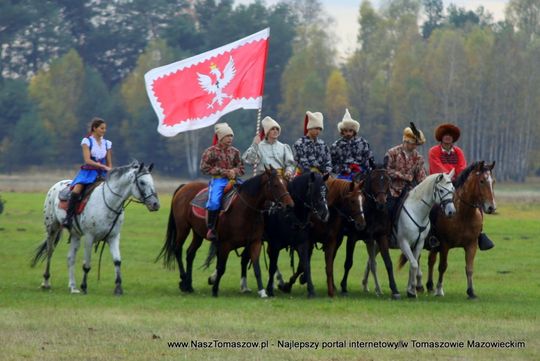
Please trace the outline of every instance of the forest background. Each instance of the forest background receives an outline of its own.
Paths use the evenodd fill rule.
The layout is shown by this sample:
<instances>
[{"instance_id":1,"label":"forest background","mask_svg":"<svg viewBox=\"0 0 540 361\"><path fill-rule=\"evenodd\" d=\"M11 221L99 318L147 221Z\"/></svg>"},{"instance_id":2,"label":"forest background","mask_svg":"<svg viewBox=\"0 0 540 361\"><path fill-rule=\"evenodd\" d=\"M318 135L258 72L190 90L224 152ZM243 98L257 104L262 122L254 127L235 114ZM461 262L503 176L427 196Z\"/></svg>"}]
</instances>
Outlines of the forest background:
<instances>
[{"instance_id":1,"label":"forest background","mask_svg":"<svg viewBox=\"0 0 540 361\"><path fill-rule=\"evenodd\" d=\"M129 1L77 0L0 0L0 173L11 173L45 166L50 169L73 168L81 162L80 140L87 132L90 119L95 116L103 117L108 123L107 138L113 141L114 164L125 164L133 158L154 163L160 173L176 177L197 178L200 153L211 143L212 128L206 128L166 138L157 133L157 120L146 95L143 78L145 71L221 46L270 26L271 35L262 113L278 120L283 128L281 140L290 144L301 136L305 110L322 111L325 117L324 139L330 143L339 136L336 127L347 107L361 125L360 134L369 141L379 163L387 149L400 142L402 129L412 121L427 134L428 143L421 150L425 153L434 144L433 131L437 124L449 121L462 127L462 137L459 142L469 160L497 161L496 173L499 180L524 181L528 175L540 175L540 86L540 2L536 0L509 0L504 20L496 21L482 6L474 11L451 5L444 9L442 0L387 0L378 9L369 1L359 1L357 50L344 57L338 57L333 23L340 20L330 18L318 0L290 0L268 5L263 1L236 5L233 0L133 0ZM222 117L235 129L235 145L243 151L248 147L255 133L257 111L239 110Z\"/></svg>"}]
</instances>

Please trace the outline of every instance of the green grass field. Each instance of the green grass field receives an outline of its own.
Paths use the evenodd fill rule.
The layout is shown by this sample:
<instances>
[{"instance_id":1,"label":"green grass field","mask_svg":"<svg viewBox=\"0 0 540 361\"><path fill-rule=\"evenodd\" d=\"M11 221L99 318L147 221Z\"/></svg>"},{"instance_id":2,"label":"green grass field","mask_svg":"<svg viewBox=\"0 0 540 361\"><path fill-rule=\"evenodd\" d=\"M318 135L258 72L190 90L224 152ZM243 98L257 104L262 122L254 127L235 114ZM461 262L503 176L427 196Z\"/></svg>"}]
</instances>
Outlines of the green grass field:
<instances>
[{"instance_id":1,"label":"green grass field","mask_svg":"<svg viewBox=\"0 0 540 361\"><path fill-rule=\"evenodd\" d=\"M535 360L540 353L540 324L538 320L540 282L538 277L540 246L539 203L500 203L497 215L487 216L485 228L497 245L492 251L477 253L474 277L478 300L467 301L463 250L451 251L445 282L445 298L423 294L416 300L391 301L383 262L379 260L379 273L385 295L381 298L361 292L360 277L366 258L365 247L358 243L354 266L349 279L350 296L327 298L322 252L316 250L313 262L313 272L317 298L307 300L304 286L296 286L291 296L277 292L275 298L262 300L255 294L239 294L239 259L231 253L226 274L222 280L219 299L213 298L206 280L210 272L199 268L206 253L206 246L200 250L195 262L194 294L181 294L178 288L178 273L153 262L162 245L171 196L161 194L162 210L151 214L141 205L129 205L121 243L124 297L113 297L114 272L110 254L105 250L101 272L101 281L97 281L98 254L94 254L88 295L70 295L67 290L66 237L62 240L53 257L52 291L40 290L44 263L30 269L29 262L34 249L43 240L42 208L44 193L1 193L7 202L0 219L0 360L343 360L434 360ZM225 347L209 349L191 347L191 341L234 341L267 342L268 348L245 348ZM523 348L477 348L466 345L470 341L524 341ZM380 344L367 347L348 345L350 341L400 342L408 342L408 346L395 350ZM287 348L282 341L319 342L318 349ZM423 342L464 342L464 346L433 348L434 344L413 345L412 340ZM335 269L337 284L343 273L344 248L340 248ZM405 295L407 268L396 273L399 290ZM285 275L290 275L288 258L283 252L279 265ZM77 278L80 283L82 254L80 249L77 264ZM170 341L188 342L188 347L168 347ZM255 289L255 280L250 269L249 284ZM422 268L427 273L426 258L424 254ZM263 262L263 275L266 283L267 272ZM393 251L394 265L399 254Z\"/></svg>"}]
</instances>

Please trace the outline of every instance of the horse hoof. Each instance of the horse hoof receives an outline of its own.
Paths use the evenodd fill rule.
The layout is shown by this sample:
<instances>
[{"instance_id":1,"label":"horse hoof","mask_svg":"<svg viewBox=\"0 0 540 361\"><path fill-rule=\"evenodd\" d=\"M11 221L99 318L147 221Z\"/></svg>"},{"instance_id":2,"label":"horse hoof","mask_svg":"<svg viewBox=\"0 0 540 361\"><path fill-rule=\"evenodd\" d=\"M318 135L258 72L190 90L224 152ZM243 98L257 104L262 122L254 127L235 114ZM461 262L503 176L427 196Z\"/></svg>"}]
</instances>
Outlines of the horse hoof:
<instances>
[{"instance_id":1,"label":"horse hoof","mask_svg":"<svg viewBox=\"0 0 540 361\"><path fill-rule=\"evenodd\" d=\"M407 297L410 298L416 299L417 297L418 296L414 293L410 293L412 292L407 291Z\"/></svg>"},{"instance_id":2,"label":"horse hoof","mask_svg":"<svg viewBox=\"0 0 540 361\"><path fill-rule=\"evenodd\" d=\"M269 288L267 288L267 291L266 289L268 297L275 297L275 295L273 289Z\"/></svg>"},{"instance_id":3,"label":"horse hoof","mask_svg":"<svg viewBox=\"0 0 540 361\"><path fill-rule=\"evenodd\" d=\"M391 299L394 300L401 300L401 295L398 293L394 294L392 294Z\"/></svg>"},{"instance_id":4,"label":"horse hoof","mask_svg":"<svg viewBox=\"0 0 540 361\"><path fill-rule=\"evenodd\" d=\"M207 281L208 283L208 285L213 285L214 283L214 281L212 277L210 276Z\"/></svg>"},{"instance_id":5,"label":"horse hoof","mask_svg":"<svg viewBox=\"0 0 540 361\"><path fill-rule=\"evenodd\" d=\"M376 296L379 297L383 296L383 292L379 290L376 290Z\"/></svg>"},{"instance_id":6,"label":"horse hoof","mask_svg":"<svg viewBox=\"0 0 540 361\"><path fill-rule=\"evenodd\" d=\"M312 299L316 297L316 294L313 292L308 292L307 297L308 299Z\"/></svg>"},{"instance_id":7,"label":"horse hoof","mask_svg":"<svg viewBox=\"0 0 540 361\"><path fill-rule=\"evenodd\" d=\"M472 289L468 289L467 291L468 299L471 300L477 299L477 297L473 290Z\"/></svg>"},{"instance_id":8,"label":"horse hoof","mask_svg":"<svg viewBox=\"0 0 540 361\"><path fill-rule=\"evenodd\" d=\"M216 298L218 297L218 292L216 292L212 291L212 296Z\"/></svg>"},{"instance_id":9,"label":"horse hoof","mask_svg":"<svg viewBox=\"0 0 540 361\"><path fill-rule=\"evenodd\" d=\"M417 286L416 289L417 292L422 293L425 291L424 286L420 285L422 286Z\"/></svg>"},{"instance_id":10,"label":"horse hoof","mask_svg":"<svg viewBox=\"0 0 540 361\"><path fill-rule=\"evenodd\" d=\"M348 294L348 290L347 289L343 289L342 288L341 293L343 296L347 296Z\"/></svg>"},{"instance_id":11,"label":"horse hoof","mask_svg":"<svg viewBox=\"0 0 540 361\"><path fill-rule=\"evenodd\" d=\"M433 292L434 288L433 290L433 283L432 281L428 281L426 284L426 289L427 287L428 292Z\"/></svg>"},{"instance_id":12,"label":"horse hoof","mask_svg":"<svg viewBox=\"0 0 540 361\"><path fill-rule=\"evenodd\" d=\"M285 293L290 293L291 291L291 285L287 283L283 284L285 285L278 285L279 290Z\"/></svg>"},{"instance_id":13,"label":"horse hoof","mask_svg":"<svg viewBox=\"0 0 540 361\"><path fill-rule=\"evenodd\" d=\"M268 296L265 289L262 289L258 291L258 294L260 298L268 298Z\"/></svg>"},{"instance_id":14,"label":"horse hoof","mask_svg":"<svg viewBox=\"0 0 540 361\"><path fill-rule=\"evenodd\" d=\"M51 288L52 287L48 284L46 284L42 283L40 286L41 289L44 290L50 290Z\"/></svg>"},{"instance_id":15,"label":"horse hoof","mask_svg":"<svg viewBox=\"0 0 540 361\"><path fill-rule=\"evenodd\" d=\"M119 296L123 295L123 289L118 287L116 289L115 287L114 294L114 295Z\"/></svg>"},{"instance_id":16,"label":"horse hoof","mask_svg":"<svg viewBox=\"0 0 540 361\"><path fill-rule=\"evenodd\" d=\"M246 287L241 287L240 292L241 293L250 293L253 291L250 288Z\"/></svg>"},{"instance_id":17,"label":"horse hoof","mask_svg":"<svg viewBox=\"0 0 540 361\"><path fill-rule=\"evenodd\" d=\"M81 292L80 290L74 287L70 288L70 293L73 294L80 294Z\"/></svg>"}]
</instances>

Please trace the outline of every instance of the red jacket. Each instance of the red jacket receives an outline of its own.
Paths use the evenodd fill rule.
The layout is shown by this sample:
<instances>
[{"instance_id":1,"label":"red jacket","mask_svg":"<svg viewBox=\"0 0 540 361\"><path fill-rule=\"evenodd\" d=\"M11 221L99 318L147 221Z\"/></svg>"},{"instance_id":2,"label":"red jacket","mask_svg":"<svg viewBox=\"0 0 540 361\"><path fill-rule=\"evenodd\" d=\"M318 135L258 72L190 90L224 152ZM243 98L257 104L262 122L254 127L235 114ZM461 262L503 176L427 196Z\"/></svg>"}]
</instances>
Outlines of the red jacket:
<instances>
[{"instance_id":1,"label":"red jacket","mask_svg":"<svg viewBox=\"0 0 540 361\"><path fill-rule=\"evenodd\" d=\"M440 144L432 147L429 151L429 158L430 174L439 173L447 173L454 169L455 169L454 180L467 166L465 157L463 151L458 147L454 145L450 152L445 151Z\"/></svg>"}]
</instances>

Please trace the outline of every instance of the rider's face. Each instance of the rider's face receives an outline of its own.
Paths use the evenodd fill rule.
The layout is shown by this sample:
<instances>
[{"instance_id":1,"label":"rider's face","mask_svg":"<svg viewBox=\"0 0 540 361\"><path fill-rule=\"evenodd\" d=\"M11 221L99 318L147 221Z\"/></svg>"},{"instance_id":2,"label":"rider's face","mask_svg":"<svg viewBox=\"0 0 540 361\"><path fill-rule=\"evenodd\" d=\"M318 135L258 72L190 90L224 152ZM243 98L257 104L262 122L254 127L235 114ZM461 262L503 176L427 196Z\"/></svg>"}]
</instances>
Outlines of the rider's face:
<instances>
[{"instance_id":1,"label":"rider's face","mask_svg":"<svg viewBox=\"0 0 540 361\"><path fill-rule=\"evenodd\" d=\"M225 146L231 146L233 141L233 135L226 135L221 139L220 143Z\"/></svg>"}]
</instances>

